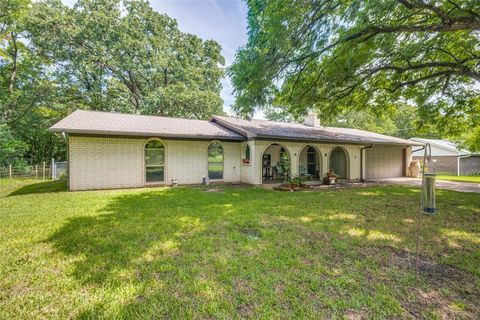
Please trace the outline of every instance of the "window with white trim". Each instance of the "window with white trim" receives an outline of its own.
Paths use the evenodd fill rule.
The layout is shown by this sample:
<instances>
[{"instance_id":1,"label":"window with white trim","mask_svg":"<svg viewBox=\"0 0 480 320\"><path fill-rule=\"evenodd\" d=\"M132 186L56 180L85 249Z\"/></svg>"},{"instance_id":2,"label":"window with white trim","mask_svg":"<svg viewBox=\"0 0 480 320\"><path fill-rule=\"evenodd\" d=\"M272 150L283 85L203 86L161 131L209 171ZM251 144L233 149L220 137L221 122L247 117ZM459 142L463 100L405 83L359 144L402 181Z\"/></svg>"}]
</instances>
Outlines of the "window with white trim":
<instances>
[{"instance_id":1,"label":"window with white trim","mask_svg":"<svg viewBox=\"0 0 480 320\"><path fill-rule=\"evenodd\" d=\"M157 183L164 182L164 172L165 148L162 142L158 140L152 140L147 142L145 146L145 179L146 183Z\"/></svg>"},{"instance_id":2,"label":"window with white trim","mask_svg":"<svg viewBox=\"0 0 480 320\"><path fill-rule=\"evenodd\" d=\"M208 178L214 180L223 179L224 165L224 150L222 145L218 142L212 142L208 147Z\"/></svg>"}]
</instances>

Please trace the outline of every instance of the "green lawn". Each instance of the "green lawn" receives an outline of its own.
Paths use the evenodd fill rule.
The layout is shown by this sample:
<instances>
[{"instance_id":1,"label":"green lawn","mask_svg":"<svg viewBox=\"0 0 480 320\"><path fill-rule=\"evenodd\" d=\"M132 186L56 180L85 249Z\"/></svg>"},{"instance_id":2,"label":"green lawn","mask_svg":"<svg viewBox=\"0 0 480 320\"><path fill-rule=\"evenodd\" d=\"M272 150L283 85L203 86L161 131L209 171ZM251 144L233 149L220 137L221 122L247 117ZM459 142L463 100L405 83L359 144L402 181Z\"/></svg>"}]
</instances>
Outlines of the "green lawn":
<instances>
[{"instance_id":1,"label":"green lawn","mask_svg":"<svg viewBox=\"0 0 480 320\"><path fill-rule=\"evenodd\" d=\"M415 242L415 220L418 210L419 190L413 187L389 186L287 193L243 186L166 188L86 192L65 192L62 182L29 183L0 181L0 319L130 318L317 318L439 318L480 319L480 194L437 190L438 216L422 216L418 273L416 277L413 251Z\"/></svg>"},{"instance_id":2,"label":"green lawn","mask_svg":"<svg viewBox=\"0 0 480 320\"><path fill-rule=\"evenodd\" d=\"M459 181L466 182L471 182L480 183L480 176L460 176L442 175L438 175L437 178L437 180Z\"/></svg>"}]
</instances>

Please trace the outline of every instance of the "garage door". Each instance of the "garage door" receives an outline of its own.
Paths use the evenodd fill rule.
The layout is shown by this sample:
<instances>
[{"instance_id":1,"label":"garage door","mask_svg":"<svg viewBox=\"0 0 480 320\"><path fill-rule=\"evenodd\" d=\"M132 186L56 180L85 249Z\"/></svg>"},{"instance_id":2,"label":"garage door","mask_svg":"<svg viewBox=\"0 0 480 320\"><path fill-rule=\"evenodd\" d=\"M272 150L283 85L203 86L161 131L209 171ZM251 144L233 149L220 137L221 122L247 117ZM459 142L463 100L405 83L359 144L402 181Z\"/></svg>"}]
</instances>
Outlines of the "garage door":
<instances>
[{"instance_id":1,"label":"garage door","mask_svg":"<svg viewBox=\"0 0 480 320\"><path fill-rule=\"evenodd\" d=\"M395 146L373 146L373 148L367 149L364 151L366 152L365 157L366 158L365 162L366 170L365 174L366 178L375 178L394 177L398 177L403 176L403 148Z\"/></svg>"}]
</instances>

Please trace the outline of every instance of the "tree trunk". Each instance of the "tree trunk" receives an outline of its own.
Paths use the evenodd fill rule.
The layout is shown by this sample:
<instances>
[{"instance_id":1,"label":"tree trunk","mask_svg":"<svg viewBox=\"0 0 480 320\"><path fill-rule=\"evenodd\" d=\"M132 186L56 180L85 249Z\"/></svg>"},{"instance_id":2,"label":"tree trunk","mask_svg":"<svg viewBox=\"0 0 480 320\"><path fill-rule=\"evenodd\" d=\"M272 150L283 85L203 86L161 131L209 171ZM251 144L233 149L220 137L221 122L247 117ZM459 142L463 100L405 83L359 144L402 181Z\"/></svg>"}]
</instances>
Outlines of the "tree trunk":
<instances>
[{"instance_id":1,"label":"tree trunk","mask_svg":"<svg viewBox=\"0 0 480 320\"><path fill-rule=\"evenodd\" d=\"M18 49L16 41L16 35L12 32L11 34L13 50L12 60L13 60L9 84L9 93L13 93L14 88L16 80L17 68Z\"/></svg>"}]
</instances>

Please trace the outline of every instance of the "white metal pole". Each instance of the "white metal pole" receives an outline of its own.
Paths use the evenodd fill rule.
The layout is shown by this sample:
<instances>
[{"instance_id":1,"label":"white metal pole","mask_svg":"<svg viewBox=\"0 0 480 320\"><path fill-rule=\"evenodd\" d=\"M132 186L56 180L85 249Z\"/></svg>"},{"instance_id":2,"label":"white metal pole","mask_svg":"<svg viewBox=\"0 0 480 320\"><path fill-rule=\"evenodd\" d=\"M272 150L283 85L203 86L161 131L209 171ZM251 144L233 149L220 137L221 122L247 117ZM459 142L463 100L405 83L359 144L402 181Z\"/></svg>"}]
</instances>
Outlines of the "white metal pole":
<instances>
[{"instance_id":1,"label":"white metal pole","mask_svg":"<svg viewBox=\"0 0 480 320\"><path fill-rule=\"evenodd\" d=\"M37 181L38 178L38 165L39 164L35 165L35 177Z\"/></svg>"},{"instance_id":2,"label":"white metal pole","mask_svg":"<svg viewBox=\"0 0 480 320\"><path fill-rule=\"evenodd\" d=\"M456 172L457 170L456 175L459 176L460 174L460 157L457 157L457 168Z\"/></svg>"},{"instance_id":3,"label":"white metal pole","mask_svg":"<svg viewBox=\"0 0 480 320\"><path fill-rule=\"evenodd\" d=\"M52 158L51 167L51 179L54 180L55 180L55 162L54 158Z\"/></svg>"},{"instance_id":4,"label":"white metal pole","mask_svg":"<svg viewBox=\"0 0 480 320\"><path fill-rule=\"evenodd\" d=\"M11 180L12 176L12 166L10 163L9 168L9 177Z\"/></svg>"},{"instance_id":5,"label":"white metal pole","mask_svg":"<svg viewBox=\"0 0 480 320\"><path fill-rule=\"evenodd\" d=\"M45 180L45 173L46 165L44 160L43 163L43 168L42 173L43 179L41 180Z\"/></svg>"}]
</instances>

